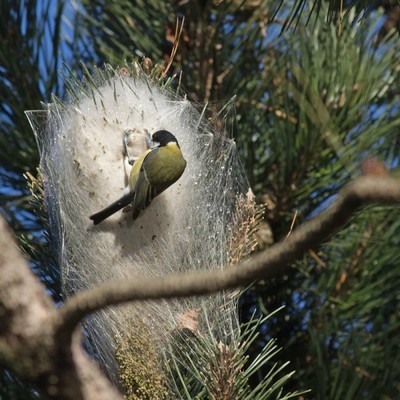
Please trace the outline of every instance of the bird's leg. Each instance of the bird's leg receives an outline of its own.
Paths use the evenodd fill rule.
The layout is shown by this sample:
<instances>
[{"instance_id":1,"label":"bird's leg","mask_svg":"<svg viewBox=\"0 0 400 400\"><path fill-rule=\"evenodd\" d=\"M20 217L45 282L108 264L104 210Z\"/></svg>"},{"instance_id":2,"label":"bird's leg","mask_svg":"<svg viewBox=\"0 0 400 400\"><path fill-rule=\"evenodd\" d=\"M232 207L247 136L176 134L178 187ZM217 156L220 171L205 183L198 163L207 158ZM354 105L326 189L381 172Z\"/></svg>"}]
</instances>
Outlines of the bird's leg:
<instances>
[{"instance_id":1,"label":"bird's leg","mask_svg":"<svg viewBox=\"0 0 400 400\"><path fill-rule=\"evenodd\" d=\"M146 143L147 149L150 149L152 146L152 137L150 133L147 129L144 129L146 137Z\"/></svg>"},{"instance_id":2,"label":"bird's leg","mask_svg":"<svg viewBox=\"0 0 400 400\"><path fill-rule=\"evenodd\" d=\"M124 132L124 137L123 137L125 152L127 158L130 165L133 165L136 160L136 158L130 155L129 148L130 137L133 133L134 132L130 129L129 129Z\"/></svg>"}]
</instances>

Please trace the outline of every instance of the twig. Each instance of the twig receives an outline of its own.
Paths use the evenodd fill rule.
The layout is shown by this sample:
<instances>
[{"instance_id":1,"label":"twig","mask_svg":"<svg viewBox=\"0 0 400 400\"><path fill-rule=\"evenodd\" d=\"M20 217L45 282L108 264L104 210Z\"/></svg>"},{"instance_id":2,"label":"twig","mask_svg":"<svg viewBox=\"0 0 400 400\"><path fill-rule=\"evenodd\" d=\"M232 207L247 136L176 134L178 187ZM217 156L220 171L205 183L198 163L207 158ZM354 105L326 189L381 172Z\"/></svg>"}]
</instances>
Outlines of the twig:
<instances>
[{"instance_id":1,"label":"twig","mask_svg":"<svg viewBox=\"0 0 400 400\"><path fill-rule=\"evenodd\" d=\"M286 236L285 240L289 239L288 238L291 234L293 230L295 223L295 222L297 218L298 211L296 210L295 209L295 213L292 219L291 225L289 231Z\"/></svg>"},{"instance_id":2,"label":"twig","mask_svg":"<svg viewBox=\"0 0 400 400\"><path fill-rule=\"evenodd\" d=\"M165 68L162 73L162 77L165 77L169 70L172 64L179 46L180 40L181 35L184 27L185 17L183 17L180 25L178 17L176 21L175 34L175 38L171 52L168 62L167 66Z\"/></svg>"}]
</instances>

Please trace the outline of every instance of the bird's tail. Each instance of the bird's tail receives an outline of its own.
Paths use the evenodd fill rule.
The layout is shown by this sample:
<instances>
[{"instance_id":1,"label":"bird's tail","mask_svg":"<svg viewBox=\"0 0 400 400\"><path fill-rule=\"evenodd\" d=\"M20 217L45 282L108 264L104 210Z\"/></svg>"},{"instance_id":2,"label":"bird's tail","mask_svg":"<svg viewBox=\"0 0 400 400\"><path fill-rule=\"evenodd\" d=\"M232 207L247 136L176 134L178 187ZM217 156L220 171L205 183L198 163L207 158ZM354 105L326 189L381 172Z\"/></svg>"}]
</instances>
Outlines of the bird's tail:
<instances>
[{"instance_id":1,"label":"bird's tail","mask_svg":"<svg viewBox=\"0 0 400 400\"><path fill-rule=\"evenodd\" d=\"M99 212L94 214L90 216L90 219L93 220L95 226L101 222L116 212L130 204L133 201L134 197L134 193L130 192L129 192L118 200Z\"/></svg>"}]
</instances>

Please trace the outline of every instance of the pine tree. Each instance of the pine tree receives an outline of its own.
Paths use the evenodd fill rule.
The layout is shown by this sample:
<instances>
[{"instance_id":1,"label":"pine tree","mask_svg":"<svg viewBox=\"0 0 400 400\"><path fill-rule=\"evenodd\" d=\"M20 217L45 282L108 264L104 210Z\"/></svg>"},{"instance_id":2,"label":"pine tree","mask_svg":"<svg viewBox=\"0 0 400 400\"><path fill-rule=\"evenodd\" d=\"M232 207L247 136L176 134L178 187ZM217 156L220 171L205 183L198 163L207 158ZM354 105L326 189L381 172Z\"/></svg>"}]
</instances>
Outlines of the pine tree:
<instances>
[{"instance_id":1,"label":"pine tree","mask_svg":"<svg viewBox=\"0 0 400 400\"><path fill-rule=\"evenodd\" d=\"M283 239L291 229L326 207L345 183L361 174L387 174L398 165L399 143L399 47L397 33L380 27L389 25L378 1L367 8L367 2L312 1L237 1L137 2L113 0L107 2L86 0L73 11L70 2L59 0L54 8L54 2L32 2L27 5L6 1L2 3L0 52L1 100L1 206L20 238L21 244L33 262L33 267L56 299L60 300L59 272L56 264L43 259L40 248L45 242L44 224L32 214L32 202L23 173L35 174L38 158L33 136L22 111L40 108L40 101L50 101L52 92L62 97L64 90L58 72L63 60L76 75L81 71L78 60L119 64L132 56L168 61L173 48L177 18L185 17L177 51L169 73L182 73L182 85L192 101L209 104L211 120L231 131L238 144L251 186L259 202L266 205L264 232L276 241ZM246 352L254 360L268 338L276 338L283 351L279 356L282 361L290 361L297 372L289 381L290 389L312 389L305 399L394 399L398 397L400 384L399 339L398 269L399 211L396 207L371 207L356 217L346 229L334 236L321 248L309 249L308 255L294 265L292 273L254 285L242 295L241 312L244 322L255 312L269 314L284 304L284 309L265 321L257 339ZM0 394L14 398L35 398L35 393L21 383L4 370ZM254 387L270 369L268 363L252 378ZM381 2L388 12L398 7L394 2Z\"/></svg>"}]
</instances>

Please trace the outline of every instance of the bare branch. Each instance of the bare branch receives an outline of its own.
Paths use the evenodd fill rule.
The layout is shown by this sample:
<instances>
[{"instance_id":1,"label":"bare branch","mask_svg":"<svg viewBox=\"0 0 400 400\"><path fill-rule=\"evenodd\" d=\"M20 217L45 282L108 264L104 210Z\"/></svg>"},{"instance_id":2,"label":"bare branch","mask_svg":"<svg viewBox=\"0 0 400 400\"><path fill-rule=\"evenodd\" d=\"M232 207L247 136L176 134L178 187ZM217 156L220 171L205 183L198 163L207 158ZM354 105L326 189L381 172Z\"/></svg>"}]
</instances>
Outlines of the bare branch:
<instances>
[{"instance_id":1,"label":"bare branch","mask_svg":"<svg viewBox=\"0 0 400 400\"><path fill-rule=\"evenodd\" d=\"M20 376L30 376L34 373L40 373L39 366L27 362L22 363L20 359L22 353L28 354L29 350L34 351L33 347L37 339L37 334L56 311L49 298L45 293L45 289L30 270L28 264L21 254L10 230L4 218L0 218L0 317L1 321L0 334L0 359L4 364L12 365Z\"/></svg>"},{"instance_id":2,"label":"bare branch","mask_svg":"<svg viewBox=\"0 0 400 400\"><path fill-rule=\"evenodd\" d=\"M376 202L385 204L400 203L400 181L389 177L379 177L367 176L360 178L349 184L343 189L334 203L325 211L313 219L304 223L298 228L284 241L276 244L245 262L232 266L225 270L216 270L197 273L189 273L185 275L169 275L156 281L152 279L146 279L102 285L86 292L80 293L68 300L60 310L57 321L58 327L58 335L63 337L70 336L79 321L87 315L108 306L136 300L147 300L175 298L209 294L237 287L242 287L258 279L267 279L286 272L293 261L311 248L315 248L346 223L355 212L363 205Z\"/></svg>"},{"instance_id":3,"label":"bare branch","mask_svg":"<svg viewBox=\"0 0 400 400\"><path fill-rule=\"evenodd\" d=\"M44 286L40 283L31 271L26 261L21 254L6 221L0 213L0 364L17 374L21 378L34 384L50 398L54 398L58 400L70 399L79 400L93 399L122 400L122 397L100 371L95 362L89 359L82 349L80 332L76 331L64 342L55 340L54 322L57 311L50 298L46 295Z\"/></svg>"}]
</instances>

